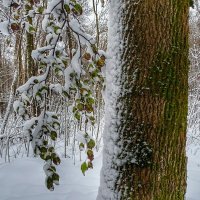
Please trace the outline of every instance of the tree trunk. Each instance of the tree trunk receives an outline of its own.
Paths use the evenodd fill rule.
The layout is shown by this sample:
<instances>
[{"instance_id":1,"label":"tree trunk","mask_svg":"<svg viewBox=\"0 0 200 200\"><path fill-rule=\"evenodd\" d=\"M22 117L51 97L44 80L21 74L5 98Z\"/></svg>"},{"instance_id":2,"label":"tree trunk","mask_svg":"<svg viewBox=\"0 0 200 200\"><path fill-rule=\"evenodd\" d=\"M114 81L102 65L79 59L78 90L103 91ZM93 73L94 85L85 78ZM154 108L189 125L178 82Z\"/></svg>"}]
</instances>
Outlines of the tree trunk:
<instances>
[{"instance_id":1,"label":"tree trunk","mask_svg":"<svg viewBox=\"0 0 200 200\"><path fill-rule=\"evenodd\" d=\"M15 51L17 55L18 60L17 64L18 62L18 82L17 87L22 86L20 85L24 84L25 80L24 79L24 71L22 57L22 41L23 35L21 34L24 34L20 31L16 36L16 47Z\"/></svg>"},{"instance_id":2,"label":"tree trunk","mask_svg":"<svg viewBox=\"0 0 200 200\"><path fill-rule=\"evenodd\" d=\"M28 74L28 78L32 77L30 76L35 76L37 73L36 67L35 66L34 61L31 55L33 50L34 50L34 38L33 34L27 32L26 34L27 38L27 58Z\"/></svg>"},{"instance_id":3,"label":"tree trunk","mask_svg":"<svg viewBox=\"0 0 200 200\"><path fill-rule=\"evenodd\" d=\"M162 0L135 1L127 0L111 0L110 7L109 38L109 50L112 57L107 66L106 113L104 137L104 149L103 166L101 174L101 183L97 200L104 200L183 200L186 189L186 158L185 154L187 111L188 85L188 20L189 0L172 0L174 1Z\"/></svg>"},{"instance_id":4,"label":"tree trunk","mask_svg":"<svg viewBox=\"0 0 200 200\"><path fill-rule=\"evenodd\" d=\"M33 77L31 76L36 76L38 71L37 66L36 66L32 57L32 52L34 49L34 35L32 33L26 32L26 37L27 41L25 42L27 42L26 46L27 54L27 58L26 62L27 60L28 74L28 78ZM40 110L39 108L37 109L36 101L35 100L33 101L32 112L34 116L38 116L39 112L40 114ZM30 16L28 19L30 24L32 25L33 24L33 20Z\"/></svg>"}]
</instances>

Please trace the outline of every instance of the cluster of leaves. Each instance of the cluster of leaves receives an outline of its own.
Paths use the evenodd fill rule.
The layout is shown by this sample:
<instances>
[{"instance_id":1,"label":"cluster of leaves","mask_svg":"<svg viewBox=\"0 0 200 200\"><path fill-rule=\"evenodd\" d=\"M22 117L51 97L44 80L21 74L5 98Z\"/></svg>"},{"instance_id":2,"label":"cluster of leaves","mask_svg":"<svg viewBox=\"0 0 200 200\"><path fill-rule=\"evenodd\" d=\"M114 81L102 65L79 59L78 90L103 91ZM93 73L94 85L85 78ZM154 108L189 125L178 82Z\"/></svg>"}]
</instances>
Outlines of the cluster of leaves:
<instances>
[{"instance_id":1,"label":"cluster of leaves","mask_svg":"<svg viewBox=\"0 0 200 200\"><path fill-rule=\"evenodd\" d=\"M85 162L82 163L81 168L82 173L85 175L85 173L89 168L93 168L93 164L92 162L94 158L94 154L93 149L95 146L95 141L86 133L84 136L84 138L80 144L79 143L79 147L80 151L84 151L85 150L87 154L87 158Z\"/></svg>"},{"instance_id":2,"label":"cluster of leaves","mask_svg":"<svg viewBox=\"0 0 200 200\"><path fill-rule=\"evenodd\" d=\"M46 163L44 167L44 169L46 176L46 184L48 189L53 190L54 188L54 184L58 185L59 183L59 176L56 172L56 170L55 166L60 164L61 161L59 157L56 153L54 147L50 144L49 140L54 141L58 138L57 137L60 127L60 124L57 117L56 113L48 112L44 112L44 111L38 116L26 121L24 125L24 130L27 135L29 135L30 140L32 143L33 148L35 154L40 156L42 159L46 161Z\"/></svg>"},{"instance_id":3,"label":"cluster of leaves","mask_svg":"<svg viewBox=\"0 0 200 200\"><path fill-rule=\"evenodd\" d=\"M104 66L106 57L104 52L100 51L96 48L94 39L84 31L79 22L78 18L83 12L82 6L74 0L56 0L47 2L47 9L44 6L41 0L28 0L24 1L18 0L12 0L8 6L11 11L8 26L10 32L14 32L23 29L32 34L36 32L33 21L36 15L43 16L42 26L43 30L46 34L46 46L38 48L32 52L32 57L40 70L41 75L32 77L22 86L17 89L18 99L14 104L14 110L25 120L24 129L29 136L35 153L39 155L46 163L44 168L46 175L46 184L49 190L54 190L54 184L58 184L59 180L59 176L56 172L55 165L60 164L60 159L53 146L49 145L50 141L55 141L59 130L59 121L57 115L48 110L47 102L49 97L49 93L58 93L64 98L68 100L73 99L73 111L75 119L79 121L84 117L86 123L94 124L95 119L93 115L94 111L95 102L93 97L94 93L93 89L95 84L104 80L101 73ZM92 168L92 161L94 157L92 149L94 148L95 144L94 140L85 133L85 144L81 142L80 147L86 148L88 162L84 162L81 167L83 175L88 168ZM62 34L67 27L70 30L76 40L76 44L77 48L73 50L72 58L69 52L65 52L65 47L62 40ZM38 112L31 112L36 104L38 108ZM54 80L64 79L64 85ZM50 76L57 77L54 79Z\"/></svg>"},{"instance_id":4,"label":"cluster of leaves","mask_svg":"<svg viewBox=\"0 0 200 200\"><path fill-rule=\"evenodd\" d=\"M34 10L38 10L41 8L41 4L39 0L28 0L26 1L18 0L7 1L7 7L9 8L10 12L10 17L8 21L9 21L8 28L10 32L10 33L18 31L23 28L24 29L28 32L30 33L34 33L35 32L35 28L32 26L31 19L35 17L35 13Z\"/></svg>"},{"instance_id":5,"label":"cluster of leaves","mask_svg":"<svg viewBox=\"0 0 200 200\"><path fill-rule=\"evenodd\" d=\"M194 8L194 0L189 0L189 3L190 7Z\"/></svg>"}]
</instances>

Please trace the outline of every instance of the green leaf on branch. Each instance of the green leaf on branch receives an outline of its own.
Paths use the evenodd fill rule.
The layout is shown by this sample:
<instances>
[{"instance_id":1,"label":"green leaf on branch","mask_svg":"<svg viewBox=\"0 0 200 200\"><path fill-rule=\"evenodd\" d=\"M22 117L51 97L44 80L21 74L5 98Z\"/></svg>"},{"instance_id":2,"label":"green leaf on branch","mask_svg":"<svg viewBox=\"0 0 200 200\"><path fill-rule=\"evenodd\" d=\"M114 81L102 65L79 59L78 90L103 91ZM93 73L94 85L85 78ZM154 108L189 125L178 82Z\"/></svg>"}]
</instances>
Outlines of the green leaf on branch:
<instances>
[{"instance_id":1,"label":"green leaf on branch","mask_svg":"<svg viewBox=\"0 0 200 200\"><path fill-rule=\"evenodd\" d=\"M86 100L88 104L92 105L93 104L95 103L94 99L90 97L88 98L86 99L88 100Z\"/></svg>"},{"instance_id":2,"label":"green leaf on branch","mask_svg":"<svg viewBox=\"0 0 200 200\"><path fill-rule=\"evenodd\" d=\"M87 144L87 146L89 149L93 149L95 146L95 141L92 139L91 138Z\"/></svg>"},{"instance_id":3,"label":"green leaf on branch","mask_svg":"<svg viewBox=\"0 0 200 200\"><path fill-rule=\"evenodd\" d=\"M98 49L95 44L92 44L91 47L93 51L93 53L97 54L98 53Z\"/></svg>"},{"instance_id":4,"label":"green leaf on branch","mask_svg":"<svg viewBox=\"0 0 200 200\"><path fill-rule=\"evenodd\" d=\"M52 118L57 119L59 118L55 115L52 115Z\"/></svg>"},{"instance_id":5,"label":"green leaf on branch","mask_svg":"<svg viewBox=\"0 0 200 200\"><path fill-rule=\"evenodd\" d=\"M50 147L49 146L48 151L52 153L53 151L54 153L54 147Z\"/></svg>"},{"instance_id":6,"label":"green leaf on branch","mask_svg":"<svg viewBox=\"0 0 200 200\"><path fill-rule=\"evenodd\" d=\"M41 100L42 98L42 94L39 92L36 93L36 98L37 100Z\"/></svg>"},{"instance_id":7,"label":"green leaf on branch","mask_svg":"<svg viewBox=\"0 0 200 200\"><path fill-rule=\"evenodd\" d=\"M55 166L51 166L49 169L50 171L55 172L56 172L56 170Z\"/></svg>"},{"instance_id":8,"label":"green leaf on branch","mask_svg":"<svg viewBox=\"0 0 200 200\"><path fill-rule=\"evenodd\" d=\"M88 169L87 163L85 161L83 164L82 162L81 169L81 170L84 176L85 176L85 173Z\"/></svg>"},{"instance_id":9,"label":"green leaf on branch","mask_svg":"<svg viewBox=\"0 0 200 200\"><path fill-rule=\"evenodd\" d=\"M59 175L56 173L55 172L52 176L53 181L57 186L59 183Z\"/></svg>"},{"instance_id":10,"label":"green leaf on branch","mask_svg":"<svg viewBox=\"0 0 200 200\"><path fill-rule=\"evenodd\" d=\"M41 87L40 91L42 92L43 90L48 91L49 88L46 86L42 86L44 87Z\"/></svg>"},{"instance_id":11,"label":"green leaf on branch","mask_svg":"<svg viewBox=\"0 0 200 200\"><path fill-rule=\"evenodd\" d=\"M41 153L40 156L41 159L46 160L46 157L44 153Z\"/></svg>"},{"instance_id":12,"label":"green leaf on branch","mask_svg":"<svg viewBox=\"0 0 200 200\"><path fill-rule=\"evenodd\" d=\"M77 3L74 6L75 11L74 11L76 15L82 15L83 12L83 10L81 5ZM76 12L75 12L76 11Z\"/></svg>"},{"instance_id":13,"label":"green leaf on branch","mask_svg":"<svg viewBox=\"0 0 200 200\"><path fill-rule=\"evenodd\" d=\"M93 165L91 161L89 161L88 164L88 168L89 168L93 169Z\"/></svg>"},{"instance_id":14,"label":"green leaf on branch","mask_svg":"<svg viewBox=\"0 0 200 200\"><path fill-rule=\"evenodd\" d=\"M92 150L89 149L87 152L88 159L91 161L94 159L94 155Z\"/></svg>"},{"instance_id":15,"label":"green leaf on branch","mask_svg":"<svg viewBox=\"0 0 200 200\"><path fill-rule=\"evenodd\" d=\"M44 7L39 7L38 9L38 13L42 14L44 11Z\"/></svg>"},{"instance_id":16,"label":"green leaf on branch","mask_svg":"<svg viewBox=\"0 0 200 200\"><path fill-rule=\"evenodd\" d=\"M64 7L65 11L69 14L70 12L70 8L68 4L65 4Z\"/></svg>"},{"instance_id":17,"label":"green leaf on branch","mask_svg":"<svg viewBox=\"0 0 200 200\"><path fill-rule=\"evenodd\" d=\"M27 4L26 3L25 8L28 12L29 11L31 10L31 6Z\"/></svg>"},{"instance_id":18,"label":"green leaf on branch","mask_svg":"<svg viewBox=\"0 0 200 200\"><path fill-rule=\"evenodd\" d=\"M81 117L80 113L78 112L76 112L75 115L74 115L77 120L80 121Z\"/></svg>"},{"instance_id":19,"label":"green leaf on branch","mask_svg":"<svg viewBox=\"0 0 200 200\"><path fill-rule=\"evenodd\" d=\"M35 28L33 26L29 26L29 30L28 28L29 33L35 33Z\"/></svg>"},{"instance_id":20,"label":"green leaf on branch","mask_svg":"<svg viewBox=\"0 0 200 200\"><path fill-rule=\"evenodd\" d=\"M53 121L53 128L57 130L59 130L60 126L60 123L55 121L54 123Z\"/></svg>"},{"instance_id":21,"label":"green leaf on branch","mask_svg":"<svg viewBox=\"0 0 200 200\"><path fill-rule=\"evenodd\" d=\"M40 152L43 153L47 153L47 148L43 146L40 148Z\"/></svg>"},{"instance_id":22,"label":"green leaf on branch","mask_svg":"<svg viewBox=\"0 0 200 200\"><path fill-rule=\"evenodd\" d=\"M84 109L84 105L80 103L77 105L78 110L81 111Z\"/></svg>"},{"instance_id":23,"label":"green leaf on branch","mask_svg":"<svg viewBox=\"0 0 200 200\"><path fill-rule=\"evenodd\" d=\"M68 92L64 91L62 91L63 95L66 97L70 98L70 94L69 96Z\"/></svg>"},{"instance_id":24,"label":"green leaf on branch","mask_svg":"<svg viewBox=\"0 0 200 200\"><path fill-rule=\"evenodd\" d=\"M57 135L56 131L51 131L50 135L52 140L55 141L57 139Z\"/></svg>"},{"instance_id":25,"label":"green leaf on branch","mask_svg":"<svg viewBox=\"0 0 200 200\"><path fill-rule=\"evenodd\" d=\"M51 177L47 177L46 180L46 185L49 190L53 191L54 189L53 183L53 179Z\"/></svg>"},{"instance_id":26,"label":"green leaf on branch","mask_svg":"<svg viewBox=\"0 0 200 200\"><path fill-rule=\"evenodd\" d=\"M60 158L57 156L58 157L53 157L53 162L55 165L59 165L61 162Z\"/></svg>"},{"instance_id":27,"label":"green leaf on branch","mask_svg":"<svg viewBox=\"0 0 200 200\"><path fill-rule=\"evenodd\" d=\"M85 146L83 143L80 143L79 146L80 151L83 151Z\"/></svg>"},{"instance_id":28,"label":"green leaf on branch","mask_svg":"<svg viewBox=\"0 0 200 200\"><path fill-rule=\"evenodd\" d=\"M89 118L93 123L95 121L95 117L94 116L90 116Z\"/></svg>"},{"instance_id":29,"label":"green leaf on branch","mask_svg":"<svg viewBox=\"0 0 200 200\"><path fill-rule=\"evenodd\" d=\"M90 104L86 104L85 106L85 110L89 113L93 112L94 111L92 105Z\"/></svg>"},{"instance_id":30,"label":"green leaf on branch","mask_svg":"<svg viewBox=\"0 0 200 200\"><path fill-rule=\"evenodd\" d=\"M97 64L96 62L97 66L101 68L102 67L105 65L105 60L104 60L100 58L97 62Z\"/></svg>"},{"instance_id":31,"label":"green leaf on branch","mask_svg":"<svg viewBox=\"0 0 200 200\"><path fill-rule=\"evenodd\" d=\"M51 156L49 155L48 155L43 159L46 161L51 160Z\"/></svg>"},{"instance_id":32,"label":"green leaf on branch","mask_svg":"<svg viewBox=\"0 0 200 200\"><path fill-rule=\"evenodd\" d=\"M54 33L57 34L59 34L61 30L62 29L58 26L54 26L53 30L54 28Z\"/></svg>"},{"instance_id":33,"label":"green leaf on branch","mask_svg":"<svg viewBox=\"0 0 200 200\"><path fill-rule=\"evenodd\" d=\"M32 81L36 84L40 82L36 79L34 81Z\"/></svg>"}]
</instances>

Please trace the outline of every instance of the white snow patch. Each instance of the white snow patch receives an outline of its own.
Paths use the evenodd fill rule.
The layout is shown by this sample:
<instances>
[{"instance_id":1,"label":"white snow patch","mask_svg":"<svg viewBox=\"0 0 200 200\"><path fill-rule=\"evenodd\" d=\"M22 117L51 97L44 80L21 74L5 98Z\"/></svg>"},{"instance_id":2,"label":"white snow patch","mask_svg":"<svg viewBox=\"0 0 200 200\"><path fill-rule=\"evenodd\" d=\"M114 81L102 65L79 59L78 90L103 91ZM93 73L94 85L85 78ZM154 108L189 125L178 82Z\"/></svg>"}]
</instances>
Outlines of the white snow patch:
<instances>
[{"instance_id":1,"label":"white snow patch","mask_svg":"<svg viewBox=\"0 0 200 200\"><path fill-rule=\"evenodd\" d=\"M1 22L0 25L0 32L4 35L10 35L8 27L9 23L9 21L3 21L5 22Z\"/></svg>"},{"instance_id":2,"label":"white snow patch","mask_svg":"<svg viewBox=\"0 0 200 200\"><path fill-rule=\"evenodd\" d=\"M3 200L95 200L96 198L100 179L101 157L100 151L96 156L94 162L94 168L90 170L89 169L84 177L80 168L81 162L78 162L74 167L72 159L62 159L61 166L58 166L58 172L61 178L59 186L55 188L52 192L46 189L44 182L45 178L45 174L43 170L43 162L41 159L33 158L23 158L14 160L12 163L1 163L5 161L0 160L0 181L1 179L0 186L0 199Z\"/></svg>"}]
</instances>

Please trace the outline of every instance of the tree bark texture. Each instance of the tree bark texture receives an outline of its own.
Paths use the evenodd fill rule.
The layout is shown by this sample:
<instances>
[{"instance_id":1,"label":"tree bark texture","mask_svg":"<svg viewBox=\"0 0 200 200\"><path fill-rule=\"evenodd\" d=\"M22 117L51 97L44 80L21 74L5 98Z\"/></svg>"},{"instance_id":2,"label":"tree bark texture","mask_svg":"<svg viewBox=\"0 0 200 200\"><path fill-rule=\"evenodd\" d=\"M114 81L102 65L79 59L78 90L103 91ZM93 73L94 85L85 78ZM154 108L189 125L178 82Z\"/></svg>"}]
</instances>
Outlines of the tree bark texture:
<instances>
[{"instance_id":1,"label":"tree bark texture","mask_svg":"<svg viewBox=\"0 0 200 200\"><path fill-rule=\"evenodd\" d=\"M117 27L117 31L111 30L109 36L109 42L113 42L111 38L115 37L120 41L120 45L114 48L112 43L110 44L112 60L116 70L120 69L121 74L114 72L111 79L115 81L115 85L118 89L113 91L113 85L108 79L107 84L106 122L104 134L104 140L105 144L104 151L103 166L101 174L101 183L97 200L107 199L112 200L183 200L186 190L186 157L185 153L186 137L188 86L188 20L189 0L147 0L141 1L121 0L117 0L122 6L115 7L116 0L111 1L110 12L112 16L109 29ZM116 101L108 98L114 95L118 92ZM115 111L113 115L109 114L111 108ZM109 77L109 66L107 66L107 77ZM110 172L114 176L107 176Z\"/></svg>"},{"instance_id":2,"label":"tree bark texture","mask_svg":"<svg viewBox=\"0 0 200 200\"><path fill-rule=\"evenodd\" d=\"M33 50L34 50L34 38L33 34L27 32L26 34L27 38L27 47L26 45L27 51L27 58L28 74L28 78L32 77L30 76L35 76L37 74L37 70L35 66L34 61L31 55Z\"/></svg>"}]
</instances>

